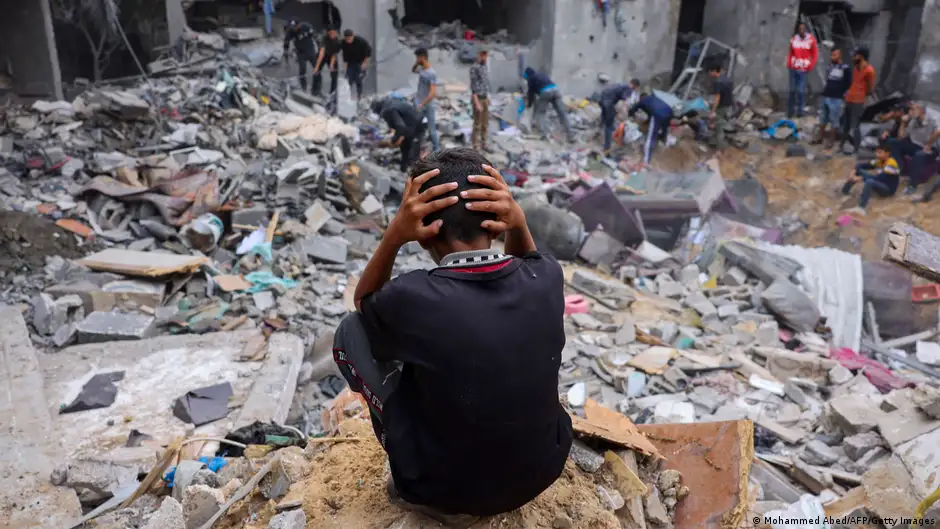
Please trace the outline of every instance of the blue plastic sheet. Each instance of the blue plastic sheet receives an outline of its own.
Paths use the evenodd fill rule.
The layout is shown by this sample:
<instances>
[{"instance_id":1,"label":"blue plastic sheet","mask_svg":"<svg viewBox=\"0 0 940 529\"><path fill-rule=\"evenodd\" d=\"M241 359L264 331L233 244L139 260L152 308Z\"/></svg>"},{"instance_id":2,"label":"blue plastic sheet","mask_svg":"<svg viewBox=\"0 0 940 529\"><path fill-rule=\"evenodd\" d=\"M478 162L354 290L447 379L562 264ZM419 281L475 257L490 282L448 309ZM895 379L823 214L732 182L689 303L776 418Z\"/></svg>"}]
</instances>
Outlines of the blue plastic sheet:
<instances>
[{"instance_id":1,"label":"blue plastic sheet","mask_svg":"<svg viewBox=\"0 0 940 529\"><path fill-rule=\"evenodd\" d=\"M277 277L273 273L265 271L248 273L245 278L248 282L252 283L252 287L247 290L248 293L254 293L263 291L268 289L275 284L281 285L285 288L293 288L298 285L297 281Z\"/></svg>"},{"instance_id":2,"label":"blue plastic sheet","mask_svg":"<svg viewBox=\"0 0 940 529\"><path fill-rule=\"evenodd\" d=\"M197 459L198 461L206 465L209 470L213 472L217 472L229 463L222 457L211 457L204 456ZM176 467L174 466L164 475L163 479L167 484L167 488L173 488L174 484Z\"/></svg>"}]
</instances>

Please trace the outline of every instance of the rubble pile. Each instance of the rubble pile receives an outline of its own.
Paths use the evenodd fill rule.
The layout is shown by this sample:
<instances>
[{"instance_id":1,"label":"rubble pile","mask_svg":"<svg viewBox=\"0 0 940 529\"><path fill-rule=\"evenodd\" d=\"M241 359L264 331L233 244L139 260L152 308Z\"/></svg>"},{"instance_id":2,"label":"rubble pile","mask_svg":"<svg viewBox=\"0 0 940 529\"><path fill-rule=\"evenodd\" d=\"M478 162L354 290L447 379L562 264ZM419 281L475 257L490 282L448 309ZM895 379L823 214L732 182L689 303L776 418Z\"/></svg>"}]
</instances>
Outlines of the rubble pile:
<instances>
[{"instance_id":1,"label":"rubble pile","mask_svg":"<svg viewBox=\"0 0 940 529\"><path fill-rule=\"evenodd\" d=\"M408 527L425 521L385 502L385 456L370 430L365 404L345 388L332 360L332 334L342 317L355 309L351 295L404 189L404 176L391 169L396 151L378 146L386 127L351 101L346 86L333 117L322 102L257 73L260 58L237 59L220 35L189 34L175 57L150 64L151 75L132 84L89 88L74 100L4 108L0 125L0 293L2 334L16 352L16 376L29 381L30 409L17 415L10 445L23 452L22 439L42 438L21 494L69 494L57 506L63 517L95 521L97 528L206 529L212 526L290 528L343 526L369 520L374 527ZM577 140L567 151L530 134L518 111L518 93L491 96L496 123L489 157L513 186L540 249L557 257L566 269L566 342L558 388L578 436L560 481L529 505L474 527L703 527L717 519L736 527L753 516L810 506L834 515L855 512L908 517L935 485L940 428L937 329L883 341L873 310L864 303L860 257L828 248L807 249L780 245L794 219L763 219L767 195L753 179L725 181L714 158L671 173L646 167L627 157L616 163L588 148L600 112L591 105L569 102ZM439 90L438 125L444 147L467 144L472 122L467 86L447 83ZM402 249L394 274L434 267L431 258L415 242ZM940 268L916 251L889 258L919 273ZM414 37L441 46L461 38L459 24ZM2 498L15 518L28 519L41 502ZM901 227L892 234L911 237L908 247L937 244L930 236ZM641 134L633 124L623 132L628 142ZM681 154L690 133L676 129Z\"/></svg>"}]
</instances>

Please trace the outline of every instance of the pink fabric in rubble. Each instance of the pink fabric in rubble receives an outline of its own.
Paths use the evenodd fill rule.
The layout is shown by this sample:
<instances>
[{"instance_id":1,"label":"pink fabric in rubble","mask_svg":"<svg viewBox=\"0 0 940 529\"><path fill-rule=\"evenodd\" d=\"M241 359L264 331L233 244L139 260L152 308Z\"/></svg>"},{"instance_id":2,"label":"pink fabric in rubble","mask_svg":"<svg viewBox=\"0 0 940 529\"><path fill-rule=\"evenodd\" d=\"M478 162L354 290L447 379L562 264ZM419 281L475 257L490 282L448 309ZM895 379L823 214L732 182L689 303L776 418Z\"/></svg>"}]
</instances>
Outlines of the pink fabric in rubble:
<instances>
[{"instance_id":1,"label":"pink fabric in rubble","mask_svg":"<svg viewBox=\"0 0 940 529\"><path fill-rule=\"evenodd\" d=\"M895 375L889 368L877 361L863 356L848 348L832 348L830 352L830 358L837 361L844 367L852 371L861 370L872 384L882 392L886 393L892 390L915 385L911 382L906 381Z\"/></svg>"}]
</instances>

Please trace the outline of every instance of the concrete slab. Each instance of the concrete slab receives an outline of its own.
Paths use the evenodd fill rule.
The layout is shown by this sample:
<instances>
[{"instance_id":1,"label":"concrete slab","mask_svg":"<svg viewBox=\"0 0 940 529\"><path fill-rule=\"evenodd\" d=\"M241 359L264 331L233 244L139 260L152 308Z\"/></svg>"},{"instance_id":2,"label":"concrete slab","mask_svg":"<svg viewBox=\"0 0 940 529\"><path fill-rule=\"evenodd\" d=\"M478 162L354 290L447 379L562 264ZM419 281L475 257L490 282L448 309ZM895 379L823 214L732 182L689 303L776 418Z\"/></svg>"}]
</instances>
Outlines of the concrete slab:
<instances>
[{"instance_id":1,"label":"concrete slab","mask_svg":"<svg viewBox=\"0 0 940 529\"><path fill-rule=\"evenodd\" d=\"M924 498L935 490L940 480L940 457L936 457L940 446L940 429L936 429L931 432L919 436L897 447L895 452L901 459L912 476L912 485L918 498Z\"/></svg>"},{"instance_id":2,"label":"concrete slab","mask_svg":"<svg viewBox=\"0 0 940 529\"><path fill-rule=\"evenodd\" d=\"M269 339L267 356L233 427L238 428L251 424L255 421L285 423L291 406L296 388L298 375L303 359L304 346L300 337L290 334L281 333L272 335Z\"/></svg>"},{"instance_id":3,"label":"concrete slab","mask_svg":"<svg viewBox=\"0 0 940 529\"><path fill-rule=\"evenodd\" d=\"M21 314L16 308L0 305L0 426L0 474L5 482L0 488L0 527L15 529L60 529L68 526L81 516L81 508L76 495L71 490L56 488L49 484L49 474L60 461L61 447L53 430L51 417L45 400L43 379L37 355L32 345L27 327Z\"/></svg>"},{"instance_id":4,"label":"concrete slab","mask_svg":"<svg viewBox=\"0 0 940 529\"><path fill-rule=\"evenodd\" d=\"M118 391L114 404L107 408L54 416L55 427L61 432L67 432L69 442L65 455L69 458L104 457L113 447L123 445L131 429L137 429L154 437L157 441L166 442L184 434L191 426L181 421L172 414L173 401L190 390L228 381L232 386L234 394L229 407L242 407L259 420L284 419L278 415L281 402L267 403L268 395L278 395L272 388L278 385L292 395L302 352L301 340L291 335L276 335L267 362L238 362L241 351L249 339L257 334L257 329L191 336L167 336L132 342L78 345L41 359L49 411L55 415L60 404L70 402L87 379L96 372L123 370L126 378L117 383ZM227 433L244 410L230 413L228 418L196 428L196 435L214 436ZM297 356L297 368L290 369L275 363ZM262 382L258 389L252 387L256 381ZM276 415L264 417L269 412Z\"/></svg>"}]
</instances>

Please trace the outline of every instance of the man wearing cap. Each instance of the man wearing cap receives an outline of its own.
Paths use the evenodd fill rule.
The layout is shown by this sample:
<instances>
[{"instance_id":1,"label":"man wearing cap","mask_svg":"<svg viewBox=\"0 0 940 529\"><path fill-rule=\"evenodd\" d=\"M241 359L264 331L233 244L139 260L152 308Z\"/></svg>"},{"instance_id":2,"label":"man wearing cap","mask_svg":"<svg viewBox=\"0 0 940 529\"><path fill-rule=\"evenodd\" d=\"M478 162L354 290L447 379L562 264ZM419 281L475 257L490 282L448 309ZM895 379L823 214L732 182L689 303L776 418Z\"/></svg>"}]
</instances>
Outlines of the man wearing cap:
<instances>
[{"instance_id":1,"label":"man wearing cap","mask_svg":"<svg viewBox=\"0 0 940 529\"><path fill-rule=\"evenodd\" d=\"M290 44L293 43L296 53L299 71L299 79L300 85L303 90L307 90L307 80L306 75L308 62L313 66L317 59L317 44L315 40L315 32L312 26L306 22L299 22L295 19L291 19L285 28L283 46L283 58L287 61Z\"/></svg>"},{"instance_id":2,"label":"man wearing cap","mask_svg":"<svg viewBox=\"0 0 940 529\"><path fill-rule=\"evenodd\" d=\"M860 126L866 98L874 91L876 78L875 69L868 63L869 51L864 47L860 47L855 50L853 58L854 68L852 75L852 83L845 95L845 113L842 145L843 151L846 139L851 139L855 154L859 150L862 136Z\"/></svg>"}]
</instances>

